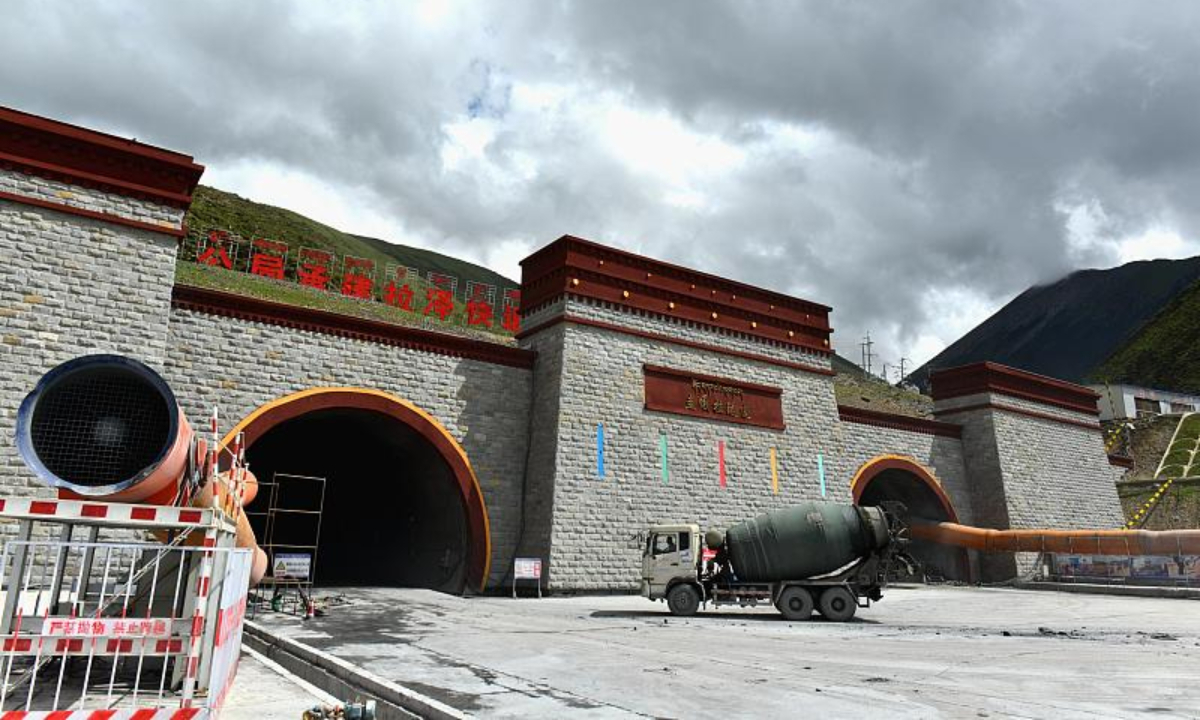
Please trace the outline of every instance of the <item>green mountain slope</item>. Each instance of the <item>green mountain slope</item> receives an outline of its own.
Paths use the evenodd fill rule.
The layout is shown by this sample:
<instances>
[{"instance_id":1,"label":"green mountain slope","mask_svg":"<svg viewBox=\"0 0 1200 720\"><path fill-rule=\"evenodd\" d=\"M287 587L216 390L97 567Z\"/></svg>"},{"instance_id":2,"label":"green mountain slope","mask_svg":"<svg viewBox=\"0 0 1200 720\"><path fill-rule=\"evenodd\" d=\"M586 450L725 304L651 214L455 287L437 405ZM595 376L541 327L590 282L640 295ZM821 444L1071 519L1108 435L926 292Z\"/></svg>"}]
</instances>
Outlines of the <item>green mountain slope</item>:
<instances>
[{"instance_id":1,"label":"green mountain slope","mask_svg":"<svg viewBox=\"0 0 1200 720\"><path fill-rule=\"evenodd\" d=\"M380 273L390 263L419 269L423 276L430 271L452 275L459 279L459 296L464 293L466 281L484 282L502 288L517 288L519 283L478 265L432 251L388 243L382 240L345 233L288 210L247 200L237 195L206 186L198 186L186 220L193 233L200 233L212 228L226 230L246 238L263 237L288 243L292 254L304 247L332 250L339 259L347 255L376 261Z\"/></svg>"},{"instance_id":2,"label":"green mountain slope","mask_svg":"<svg viewBox=\"0 0 1200 720\"><path fill-rule=\"evenodd\" d=\"M1106 270L1081 270L1050 284L1031 287L914 372L907 379L925 390L928 386L931 371L981 361L991 361L1069 381L1086 382L1093 378L1104 380L1100 370L1107 360L1134 343L1172 304L1200 283L1200 256L1188 259L1137 261ZM1156 333L1139 344L1139 364L1121 363L1122 378L1134 384L1156 386L1166 389L1183 389L1177 382L1175 363L1165 358L1160 368L1156 356L1166 353L1165 336L1187 330L1177 317L1168 332ZM1172 337L1171 342L1180 344L1197 335L1193 331L1190 336ZM1192 328L1197 327L1194 311Z\"/></svg>"},{"instance_id":3,"label":"green mountain slope","mask_svg":"<svg viewBox=\"0 0 1200 720\"><path fill-rule=\"evenodd\" d=\"M1123 382L1145 386L1200 394L1200 281L1197 281L1173 299L1104 362L1092 375L1096 381Z\"/></svg>"}]
</instances>

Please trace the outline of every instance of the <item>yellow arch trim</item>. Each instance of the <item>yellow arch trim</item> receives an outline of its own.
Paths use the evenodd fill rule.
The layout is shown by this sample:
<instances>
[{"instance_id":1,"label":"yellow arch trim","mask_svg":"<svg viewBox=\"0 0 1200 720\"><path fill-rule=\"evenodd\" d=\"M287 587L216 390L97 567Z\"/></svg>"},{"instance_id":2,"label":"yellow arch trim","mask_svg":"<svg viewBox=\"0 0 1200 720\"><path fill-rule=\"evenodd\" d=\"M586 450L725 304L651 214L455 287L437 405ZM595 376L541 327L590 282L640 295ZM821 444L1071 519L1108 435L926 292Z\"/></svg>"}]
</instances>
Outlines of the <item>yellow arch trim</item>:
<instances>
[{"instance_id":1,"label":"yellow arch trim","mask_svg":"<svg viewBox=\"0 0 1200 720\"><path fill-rule=\"evenodd\" d=\"M850 488L852 493L856 488L864 474L874 466L882 462L889 461L901 461L911 463L924 471L937 483L939 487L943 487L943 483L933 470L911 456L898 454L884 454L873 457L861 466L856 472L850 482Z\"/></svg>"},{"instance_id":2,"label":"yellow arch trim","mask_svg":"<svg viewBox=\"0 0 1200 720\"><path fill-rule=\"evenodd\" d=\"M490 574L492 555L490 521L485 498L469 458L458 442L438 420L418 406L397 396L376 389L348 386L311 388L287 395L259 406L230 430L221 441L222 449L228 447L241 432L261 416L274 409L312 396L334 394L372 395L404 407L414 412L433 427L446 438L467 469L476 494L479 498L483 516L485 551L485 561L479 591L484 591Z\"/></svg>"}]
</instances>

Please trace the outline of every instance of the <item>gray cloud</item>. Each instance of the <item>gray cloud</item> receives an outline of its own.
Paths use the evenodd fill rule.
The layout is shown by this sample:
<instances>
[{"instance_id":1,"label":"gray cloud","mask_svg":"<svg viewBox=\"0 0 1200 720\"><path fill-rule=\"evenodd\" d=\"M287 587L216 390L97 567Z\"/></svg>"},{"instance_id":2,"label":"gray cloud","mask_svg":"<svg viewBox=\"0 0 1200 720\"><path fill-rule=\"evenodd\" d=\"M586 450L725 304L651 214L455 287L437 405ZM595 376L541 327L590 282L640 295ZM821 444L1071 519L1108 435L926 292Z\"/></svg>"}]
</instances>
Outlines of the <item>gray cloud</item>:
<instances>
[{"instance_id":1,"label":"gray cloud","mask_svg":"<svg viewBox=\"0 0 1200 720\"><path fill-rule=\"evenodd\" d=\"M395 218L407 231L448 252L479 258L500 238L539 244L569 231L831 304L843 351L870 329L893 360L930 336L950 342L948 295L995 308L1031 283L1049 281L1077 267L1113 264L1117 239L1162 226L1193 239L1200 219L1200 81L1200 9L1191 3L1045 2L697 3L534 3L455 9L441 22L425 24L393 3L298 7L282 2L11 4L0 27L0 102L190 152L209 167L246 161L307 172ZM738 156L726 164L690 166L684 181L699 200L670 199L672 183L624 159L602 113L615 108L667 119L690 137L708 139ZM444 161L450 126L483 120L492 134L480 157L458 165ZM1069 209L1100 208L1096 242L1080 246L1068 233ZM544 106L528 101L530 89L554 89Z\"/></svg>"}]
</instances>

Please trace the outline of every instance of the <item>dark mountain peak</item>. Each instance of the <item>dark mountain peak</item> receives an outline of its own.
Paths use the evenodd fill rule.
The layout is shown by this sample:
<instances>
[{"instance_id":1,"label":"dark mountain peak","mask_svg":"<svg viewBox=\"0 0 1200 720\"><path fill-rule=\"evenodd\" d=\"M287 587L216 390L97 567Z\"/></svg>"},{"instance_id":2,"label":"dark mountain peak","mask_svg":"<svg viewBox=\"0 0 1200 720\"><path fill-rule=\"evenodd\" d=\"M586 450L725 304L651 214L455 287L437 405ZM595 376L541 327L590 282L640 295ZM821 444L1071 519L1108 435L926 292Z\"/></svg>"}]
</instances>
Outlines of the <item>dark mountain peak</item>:
<instances>
[{"instance_id":1,"label":"dark mountain peak","mask_svg":"<svg viewBox=\"0 0 1200 720\"><path fill-rule=\"evenodd\" d=\"M1074 382L1083 382L1119 348L1131 338L1169 302L1200 279L1200 256L1181 260L1148 260L1131 262L1115 268L1078 270L1055 282L1031 287L910 375L909 380L927 391L929 371L981 361L991 361Z\"/></svg>"}]
</instances>

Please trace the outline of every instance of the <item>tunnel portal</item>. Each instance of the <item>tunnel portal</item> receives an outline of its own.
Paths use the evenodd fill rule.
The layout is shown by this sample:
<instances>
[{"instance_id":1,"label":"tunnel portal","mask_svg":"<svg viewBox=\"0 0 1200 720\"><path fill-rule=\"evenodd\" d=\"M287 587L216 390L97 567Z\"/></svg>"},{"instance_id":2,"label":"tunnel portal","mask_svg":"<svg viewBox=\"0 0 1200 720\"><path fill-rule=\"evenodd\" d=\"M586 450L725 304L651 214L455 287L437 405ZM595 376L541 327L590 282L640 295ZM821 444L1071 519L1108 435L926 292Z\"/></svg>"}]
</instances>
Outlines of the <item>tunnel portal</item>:
<instances>
[{"instance_id":1,"label":"tunnel portal","mask_svg":"<svg viewBox=\"0 0 1200 720\"><path fill-rule=\"evenodd\" d=\"M900 467L886 467L869 478L860 493L856 493L858 505L876 506L888 501L897 501L904 505L909 517L917 517L940 522L945 521L956 522L957 518L947 499L932 488L930 482L918 472ZM920 574L915 579L943 579L955 581L969 581L969 565L966 552L960 548L932 543L924 540L913 540L908 551L921 565Z\"/></svg>"},{"instance_id":2,"label":"tunnel portal","mask_svg":"<svg viewBox=\"0 0 1200 720\"><path fill-rule=\"evenodd\" d=\"M315 409L273 426L247 448L248 463L260 480L267 483L280 474L325 478L319 544L314 564L314 583L320 586L340 585L421 587L462 593L467 581L469 536L467 514L451 468L437 448L418 431L393 416L372 410L357 408ZM256 532L281 552L289 552L285 546L312 544L314 516L286 509L319 506L321 483L281 476L276 493L276 507L269 536L264 515L252 514ZM267 511L272 491L266 484L248 509L249 514Z\"/></svg>"}]
</instances>

